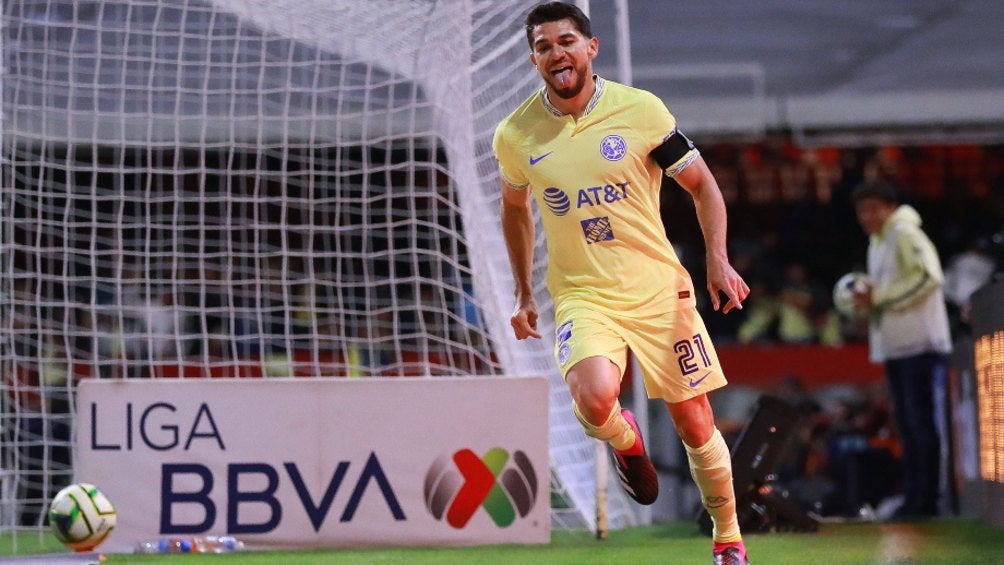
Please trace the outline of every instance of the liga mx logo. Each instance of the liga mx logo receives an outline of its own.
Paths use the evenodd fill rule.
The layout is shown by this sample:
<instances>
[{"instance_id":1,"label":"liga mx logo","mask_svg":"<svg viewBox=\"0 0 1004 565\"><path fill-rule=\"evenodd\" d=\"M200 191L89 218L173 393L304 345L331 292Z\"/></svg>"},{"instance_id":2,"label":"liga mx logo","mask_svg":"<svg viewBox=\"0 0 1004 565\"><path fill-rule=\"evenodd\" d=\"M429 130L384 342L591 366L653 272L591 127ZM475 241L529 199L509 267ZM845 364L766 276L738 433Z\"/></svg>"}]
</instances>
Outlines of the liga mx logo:
<instances>
[{"instance_id":1,"label":"liga mx logo","mask_svg":"<svg viewBox=\"0 0 1004 565\"><path fill-rule=\"evenodd\" d=\"M613 134L604 137L600 144L600 152L603 157L610 161L617 161L623 158L627 152L627 145L625 140L619 135Z\"/></svg>"},{"instance_id":2,"label":"liga mx logo","mask_svg":"<svg viewBox=\"0 0 1004 565\"><path fill-rule=\"evenodd\" d=\"M528 457L523 451L517 450L511 456L506 450L497 447L489 450L483 457L478 457L471 449L461 449L450 455L439 455L426 474L424 488L424 497L427 508L436 520L444 520L457 530L463 528L479 509L483 508L495 524L503 529L514 523L517 517L525 518L536 503L538 486L535 470Z\"/></svg>"}]
</instances>

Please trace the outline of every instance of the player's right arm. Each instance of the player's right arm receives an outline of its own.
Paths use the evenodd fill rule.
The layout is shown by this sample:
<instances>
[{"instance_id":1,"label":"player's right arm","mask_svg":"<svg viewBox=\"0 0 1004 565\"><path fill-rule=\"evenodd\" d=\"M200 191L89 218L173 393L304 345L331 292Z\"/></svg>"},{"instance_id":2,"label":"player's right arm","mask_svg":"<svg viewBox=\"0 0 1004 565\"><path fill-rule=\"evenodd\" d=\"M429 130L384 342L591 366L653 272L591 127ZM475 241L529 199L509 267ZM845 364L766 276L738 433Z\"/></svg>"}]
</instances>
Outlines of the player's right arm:
<instances>
[{"instance_id":1,"label":"player's right arm","mask_svg":"<svg viewBox=\"0 0 1004 565\"><path fill-rule=\"evenodd\" d=\"M532 289L532 271L535 237L535 226L531 206L531 193L528 187L518 188L510 184L503 178L501 182L502 192L501 221L508 254L515 284L516 307L510 321L515 335L519 341L528 337L540 338L537 328L538 312Z\"/></svg>"}]
</instances>

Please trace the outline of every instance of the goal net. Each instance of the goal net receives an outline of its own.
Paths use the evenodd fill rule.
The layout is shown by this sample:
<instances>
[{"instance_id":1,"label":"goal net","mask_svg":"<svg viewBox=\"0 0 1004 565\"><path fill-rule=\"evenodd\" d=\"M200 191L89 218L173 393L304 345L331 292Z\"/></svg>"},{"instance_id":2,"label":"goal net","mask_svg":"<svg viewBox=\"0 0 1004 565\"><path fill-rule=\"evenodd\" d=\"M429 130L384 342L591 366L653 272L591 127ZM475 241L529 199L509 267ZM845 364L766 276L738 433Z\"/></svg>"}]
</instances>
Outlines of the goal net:
<instances>
[{"instance_id":1,"label":"goal net","mask_svg":"<svg viewBox=\"0 0 1004 565\"><path fill-rule=\"evenodd\" d=\"M582 434L551 356L553 327L542 327L546 339L517 343L511 336L512 282L498 218L498 177L490 146L494 125L537 86L521 27L530 0L352 0L10 0L3 2L2 263L0 270L0 424L0 533L41 528L49 498L73 476L74 390L80 379L339 376L372 377L547 374L551 381L551 470L553 521L558 528L595 527L595 443ZM638 520L616 487L608 498L612 528ZM539 241L535 278L544 320L551 320L544 280L544 249Z\"/></svg>"}]
</instances>

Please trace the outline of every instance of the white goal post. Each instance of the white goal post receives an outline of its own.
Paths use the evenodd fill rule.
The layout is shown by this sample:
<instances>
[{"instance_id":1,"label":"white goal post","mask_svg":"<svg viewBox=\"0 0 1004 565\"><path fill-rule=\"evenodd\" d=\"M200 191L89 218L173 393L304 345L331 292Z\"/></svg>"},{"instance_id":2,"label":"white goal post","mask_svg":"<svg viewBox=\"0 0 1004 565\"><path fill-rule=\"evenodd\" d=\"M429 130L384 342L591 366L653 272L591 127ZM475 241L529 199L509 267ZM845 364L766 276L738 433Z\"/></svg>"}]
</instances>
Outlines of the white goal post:
<instances>
[{"instance_id":1,"label":"white goal post","mask_svg":"<svg viewBox=\"0 0 1004 565\"><path fill-rule=\"evenodd\" d=\"M80 379L321 376L430 378L463 375L549 375L552 520L557 527L596 528L594 445L572 416L568 394L552 359L551 303L544 286L544 250L539 240L535 277L546 339L516 343L511 337L512 282L498 218L498 176L490 145L493 128L540 83L528 62L522 21L534 0L5 0L2 4L2 240L0 250L0 479L0 533L39 529L50 497L71 479L75 388ZM623 493L615 487L608 494L608 524L615 529L639 520Z\"/></svg>"}]
</instances>

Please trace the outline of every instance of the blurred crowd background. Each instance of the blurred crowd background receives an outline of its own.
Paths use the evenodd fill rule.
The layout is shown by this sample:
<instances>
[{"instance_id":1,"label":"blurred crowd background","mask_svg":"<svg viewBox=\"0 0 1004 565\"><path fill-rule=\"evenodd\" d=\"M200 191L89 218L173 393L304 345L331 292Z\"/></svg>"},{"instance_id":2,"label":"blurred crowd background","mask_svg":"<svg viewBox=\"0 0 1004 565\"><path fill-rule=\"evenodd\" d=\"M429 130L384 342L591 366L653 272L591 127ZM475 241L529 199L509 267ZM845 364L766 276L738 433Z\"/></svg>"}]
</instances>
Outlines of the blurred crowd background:
<instances>
[{"instance_id":1,"label":"blurred crowd background","mask_svg":"<svg viewBox=\"0 0 1004 565\"><path fill-rule=\"evenodd\" d=\"M946 275L946 295L956 332L966 332L968 299L973 290L991 279L1004 250L1004 145L896 146L860 148L801 148L785 137L757 143L700 145L702 152L712 168L729 206L729 236L733 263L752 287L748 305L736 316L707 316L716 344L771 342L836 345L865 338L866 328L837 316L832 307L832 287L841 274L864 270L868 240L858 225L849 193L863 181L881 178L896 186L903 202L919 210L926 231L938 249ZM689 200L680 190L665 190L664 219L668 233L699 288L703 288L703 247L695 215L678 212Z\"/></svg>"}]
</instances>

